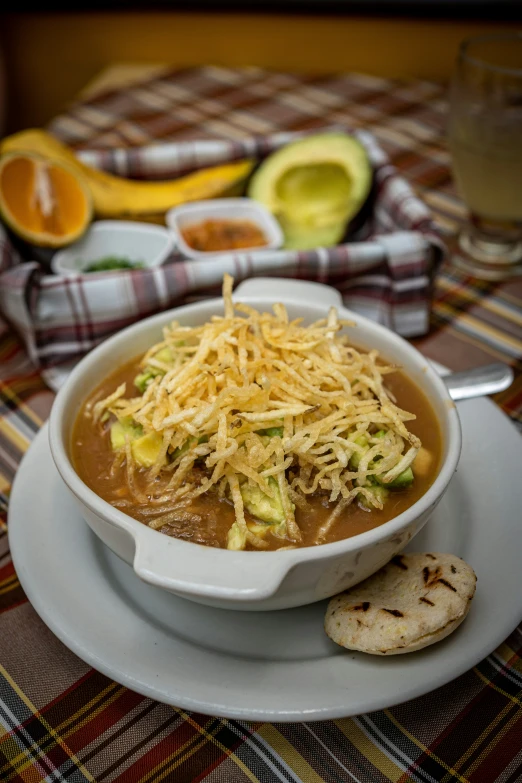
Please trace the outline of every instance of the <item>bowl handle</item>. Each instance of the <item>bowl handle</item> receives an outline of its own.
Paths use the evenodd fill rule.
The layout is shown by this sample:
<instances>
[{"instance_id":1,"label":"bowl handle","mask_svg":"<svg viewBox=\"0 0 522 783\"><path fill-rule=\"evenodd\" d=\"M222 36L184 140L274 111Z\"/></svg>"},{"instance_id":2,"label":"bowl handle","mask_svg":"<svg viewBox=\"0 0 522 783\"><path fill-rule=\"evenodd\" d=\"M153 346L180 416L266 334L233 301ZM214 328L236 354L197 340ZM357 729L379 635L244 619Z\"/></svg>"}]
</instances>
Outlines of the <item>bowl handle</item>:
<instances>
[{"instance_id":1,"label":"bowl handle","mask_svg":"<svg viewBox=\"0 0 522 783\"><path fill-rule=\"evenodd\" d=\"M266 552L240 552L223 550L178 540L144 527L135 538L136 546L133 565L135 573L145 582L184 596L202 597L232 601L261 601L274 595L292 565L291 558L281 556L292 552L272 553L268 561ZM158 536L161 536L161 547L158 547Z\"/></svg>"},{"instance_id":2,"label":"bowl handle","mask_svg":"<svg viewBox=\"0 0 522 783\"><path fill-rule=\"evenodd\" d=\"M266 278L250 278L240 283L234 291L235 300L242 296L252 298L269 298L276 302L280 299L306 303L310 302L326 306L342 306L343 302L339 291L330 286L320 283L282 278L264 277Z\"/></svg>"}]
</instances>

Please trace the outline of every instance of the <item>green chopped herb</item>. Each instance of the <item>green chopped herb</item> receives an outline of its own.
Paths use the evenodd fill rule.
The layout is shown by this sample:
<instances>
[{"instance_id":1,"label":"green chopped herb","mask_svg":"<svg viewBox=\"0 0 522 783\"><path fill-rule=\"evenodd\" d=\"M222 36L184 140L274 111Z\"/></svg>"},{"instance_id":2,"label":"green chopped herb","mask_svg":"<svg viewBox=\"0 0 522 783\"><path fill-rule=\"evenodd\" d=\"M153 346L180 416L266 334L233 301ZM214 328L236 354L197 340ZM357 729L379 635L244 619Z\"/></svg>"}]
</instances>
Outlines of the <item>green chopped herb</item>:
<instances>
[{"instance_id":1,"label":"green chopped herb","mask_svg":"<svg viewBox=\"0 0 522 783\"><path fill-rule=\"evenodd\" d=\"M106 256L90 263L81 270L88 273L93 272L112 271L122 269L134 269L143 268L144 266L143 262L130 260L124 257L112 256Z\"/></svg>"},{"instance_id":2,"label":"green chopped herb","mask_svg":"<svg viewBox=\"0 0 522 783\"><path fill-rule=\"evenodd\" d=\"M258 435L264 436L268 436L269 438L276 437L283 437L283 426L279 427L271 427L256 431Z\"/></svg>"}]
</instances>

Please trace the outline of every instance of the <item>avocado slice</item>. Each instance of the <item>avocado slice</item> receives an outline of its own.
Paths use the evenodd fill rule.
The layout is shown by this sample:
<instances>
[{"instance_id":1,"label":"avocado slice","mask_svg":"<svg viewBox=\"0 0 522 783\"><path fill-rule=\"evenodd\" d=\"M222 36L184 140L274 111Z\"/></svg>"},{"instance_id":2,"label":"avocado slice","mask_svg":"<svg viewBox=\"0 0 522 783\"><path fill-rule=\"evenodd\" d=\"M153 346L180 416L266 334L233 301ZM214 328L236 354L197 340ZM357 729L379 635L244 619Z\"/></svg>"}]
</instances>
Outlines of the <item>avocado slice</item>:
<instances>
[{"instance_id":1,"label":"avocado slice","mask_svg":"<svg viewBox=\"0 0 522 783\"><path fill-rule=\"evenodd\" d=\"M241 493L245 507L250 514L263 522L270 524L278 524L285 521L285 515L279 490L278 484L274 478L270 477L267 481L275 493L275 497L271 498L267 495L257 486L253 486L246 484L241 485Z\"/></svg>"},{"instance_id":2,"label":"avocado slice","mask_svg":"<svg viewBox=\"0 0 522 783\"><path fill-rule=\"evenodd\" d=\"M160 373L155 374L151 371L151 367L149 369L137 375L134 380L134 384L140 393L143 395L149 384L155 376L155 375Z\"/></svg>"},{"instance_id":3,"label":"avocado slice","mask_svg":"<svg viewBox=\"0 0 522 783\"><path fill-rule=\"evenodd\" d=\"M234 522L228 532L227 537L227 550L241 550L245 548L246 542L246 533L239 526L237 522Z\"/></svg>"},{"instance_id":4,"label":"avocado slice","mask_svg":"<svg viewBox=\"0 0 522 783\"><path fill-rule=\"evenodd\" d=\"M419 450L415 458L413 465L415 469L415 474L423 476L427 476L432 469L434 458L433 453L423 446Z\"/></svg>"},{"instance_id":5,"label":"avocado slice","mask_svg":"<svg viewBox=\"0 0 522 783\"><path fill-rule=\"evenodd\" d=\"M372 167L365 149L359 141L351 135L342 133L323 133L306 137L283 147L265 159L252 177L248 191L249 197L263 203L280 222L285 236L285 247L304 249L319 246L331 246L340 241L350 220L357 214L370 192L372 180Z\"/></svg>"},{"instance_id":6,"label":"avocado slice","mask_svg":"<svg viewBox=\"0 0 522 783\"><path fill-rule=\"evenodd\" d=\"M283 426L273 426L275 427L270 427L260 430L256 431L257 434L261 436L267 436L268 438L277 437L283 437Z\"/></svg>"},{"instance_id":7,"label":"avocado slice","mask_svg":"<svg viewBox=\"0 0 522 783\"><path fill-rule=\"evenodd\" d=\"M118 451L125 447L127 438L130 438L131 451L134 458L140 465L147 468L152 466L155 462L162 446L163 439L160 433L154 431L144 435L142 427L134 422L133 418L127 417L116 421L111 425L110 432L111 447L114 451Z\"/></svg>"},{"instance_id":8,"label":"avocado slice","mask_svg":"<svg viewBox=\"0 0 522 783\"><path fill-rule=\"evenodd\" d=\"M370 479L374 477L370 477L368 481L367 487L371 490L372 494L384 505L389 495L389 491L384 487L378 484L374 484ZM366 508L372 510L374 507L367 499L364 495L360 494L359 493L358 498L360 503Z\"/></svg>"},{"instance_id":9,"label":"avocado slice","mask_svg":"<svg viewBox=\"0 0 522 783\"><path fill-rule=\"evenodd\" d=\"M377 483L387 489L394 489L398 490L408 488L414 482L414 474L412 468L410 466L390 482L384 482L381 475L370 476L370 479L375 479L370 483L374 484ZM357 469L360 463L362 455L358 453L353 453L350 458L350 466L353 470ZM369 445L366 437L360 435L354 442L367 450ZM384 438L386 434L386 430L380 430L372 437L379 438ZM380 457L370 463L371 469L374 469Z\"/></svg>"},{"instance_id":10,"label":"avocado slice","mask_svg":"<svg viewBox=\"0 0 522 783\"><path fill-rule=\"evenodd\" d=\"M345 233L346 227L344 221L328 226L315 228L311 228L299 223L293 223L281 220L281 224L285 237L285 241L284 245L286 249L305 250L314 249L320 247L330 247L339 243L342 239Z\"/></svg>"},{"instance_id":11,"label":"avocado slice","mask_svg":"<svg viewBox=\"0 0 522 783\"><path fill-rule=\"evenodd\" d=\"M412 468L410 466L392 481L387 483L382 482L381 476L376 476L377 481L387 488L398 489L404 489L409 487L413 483L414 475ZM377 438L384 438L387 433L385 430L380 430L373 436Z\"/></svg>"},{"instance_id":12,"label":"avocado slice","mask_svg":"<svg viewBox=\"0 0 522 783\"><path fill-rule=\"evenodd\" d=\"M141 394L143 394L151 381L157 376L165 374L163 370L156 367L148 366L134 378L134 384ZM164 347L155 354L153 358L170 365L173 360L172 352L169 347ZM183 343L179 343L180 346Z\"/></svg>"},{"instance_id":13,"label":"avocado slice","mask_svg":"<svg viewBox=\"0 0 522 783\"><path fill-rule=\"evenodd\" d=\"M153 431L136 439L131 442L131 451L134 458L141 466L148 468L152 466L156 461L161 449L163 439L160 433Z\"/></svg>"},{"instance_id":14,"label":"avocado slice","mask_svg":"<svg viewBox=\"0 0 522 783\"><path fill-rule=\"evenodd\" d=\"M164 347L155 354L153 358L159 361L167 363L167 364L172 362L173 358L171 350L169 347Z\"/></svg>"},{"instance_id":15,"label":"avocado slice","mask_svg":"<svg viewBox=\"0 0 522 783\"><path fill-rule=\"evenodd\" d=\"M405 470L394 479L390 482L383 482L381 476L376 476L376 478L382 486L392 489L405 489L409 487L413 483L414 479L414 474L412 469L413 468L409 467Z\"/></svg>"},{"instance_id":16,"label":"avocado slice","mask_svg":"<svg viewBox=\"0 0 522 783\"><path fill-rule=\"evenodd\" d=\"M363 455L358 452L354 452L350 457L349 464L352 470L357 470L359 466L361 459ZM364 448L365 452L369 450L369 446L367 438L363 436L358 436L354 441L354 443Z\"/></svg>"},{"instance_id":17,"label":"avocado slice","mask_svg":"<svg viewBox=\"0 0 522 783\"><path fill-rule=\"evenodd\" d=\"M128 436L132 441L140 437L143 433L142 427L136 424L130 416L114 421L110 428L110 434L111 446L113 451L118 451L124 447L126 442Z\"/></svg>"},{"instance_id":18,"label":"avocado slice","mask_svg":"<svg viewBox=\"0 0 522 783\"><path fill-rule=\"evenodd\" d=\"M183 445L176 449L172 453L172 458L176 459L183 456L194 446L198 444L207 443L209 438L206 434L198 438L191 436L183 443Z\"/></svg>"}]
</instances>

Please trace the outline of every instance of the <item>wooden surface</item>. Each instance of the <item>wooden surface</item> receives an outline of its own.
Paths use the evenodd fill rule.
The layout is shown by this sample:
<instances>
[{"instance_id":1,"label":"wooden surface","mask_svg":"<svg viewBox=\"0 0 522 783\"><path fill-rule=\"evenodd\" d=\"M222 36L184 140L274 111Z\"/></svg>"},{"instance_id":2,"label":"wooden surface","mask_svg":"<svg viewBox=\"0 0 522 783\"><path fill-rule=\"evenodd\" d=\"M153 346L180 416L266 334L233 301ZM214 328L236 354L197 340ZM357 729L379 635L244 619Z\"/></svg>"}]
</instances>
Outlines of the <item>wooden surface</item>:
<instances>
[{"instance_id":1,"label":"wooden surface","mask_svg":"<svg viewBox=\"0 0 522 783\"><path fill-rule=\"evenodd\" d=\"M468 21L281 14L154 12L129 12L28 13L4 15L0 29L9 80L9 131L45 123L64 108L98 72L113 62L167 62L177 67L211 64L230 66L255 65L269 69L321 73L340 71L358 71L379 76L446 80L449 76L459 42L467 36L507 24Z\"/></svg>"}]
</instances>

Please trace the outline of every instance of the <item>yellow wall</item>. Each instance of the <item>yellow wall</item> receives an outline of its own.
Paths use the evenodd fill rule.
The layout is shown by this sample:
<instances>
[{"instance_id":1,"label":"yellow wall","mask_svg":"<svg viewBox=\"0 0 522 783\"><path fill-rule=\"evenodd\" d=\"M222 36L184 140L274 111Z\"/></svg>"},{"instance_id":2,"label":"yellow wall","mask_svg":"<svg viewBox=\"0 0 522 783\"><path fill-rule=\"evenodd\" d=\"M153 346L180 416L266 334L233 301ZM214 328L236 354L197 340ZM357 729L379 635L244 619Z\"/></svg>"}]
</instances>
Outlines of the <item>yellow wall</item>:
<instances>
[{"instance_id":1,"label":"yellow wall","mask_svg":"<svg viewBox=\"0 0 522 783\"><path fill-rule=\"evenodd\" d=\"M165 62L181 66L209 63L228 65L258 65L276 69L322 72L345 70L357 70L378 75L402 77L414 76L429 79L448 79L459 41L467 35L500 26L486 23L317 16L159 12L134 12L104 13L83 13L14 14L3 16L1 30L9 93L8 130L44 123L54 115L98 72L110 62Z\"/></svg>"}]
</instances>

